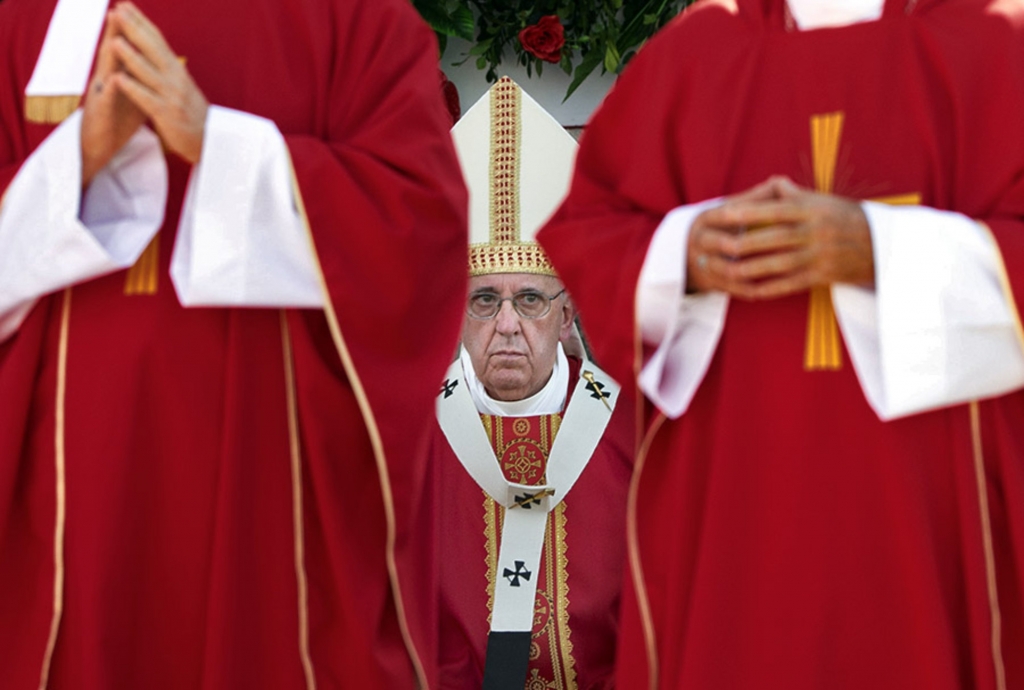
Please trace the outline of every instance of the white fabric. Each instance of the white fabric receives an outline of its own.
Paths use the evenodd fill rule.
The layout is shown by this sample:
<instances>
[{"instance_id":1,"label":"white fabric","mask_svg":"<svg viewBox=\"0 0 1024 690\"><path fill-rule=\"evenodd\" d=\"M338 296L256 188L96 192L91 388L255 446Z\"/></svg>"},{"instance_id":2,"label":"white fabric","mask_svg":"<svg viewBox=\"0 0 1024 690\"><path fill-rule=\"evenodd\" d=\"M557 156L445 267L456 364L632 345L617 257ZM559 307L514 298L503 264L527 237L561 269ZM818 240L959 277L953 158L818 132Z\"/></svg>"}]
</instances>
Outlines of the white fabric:
<instances>
[{"instance_id":1,"label":"white fabric","mask_svg":"<svg viewBox=\"0 0 1024 690\"><path fill-rule=\"evenodd\" d=\"M1001 257L993 239L981 225L962 215L918 206L898 207L864 201L863 206L872 230L876 277L876 291L836 284L832 291L838 320L866 398L881 419L892 419L928 409L1005 393L1024 386L1024 351L1018 337L1016 319L999 280Z\"/></svg>"},{"instance_id":2,"label":"white fabric","mask_svg":"<svg viewBox=\"0 0 1024 690\"><path fill-rule=\"evenodd\" d=\"M560 342L557 347L556 359L552 373L544 387L534 395L519 401L498 401L488 395L483 385L477 377L468 351L462 346L460 354L462 369L470 394L479 413L500 416L527 416L559 413L564 409L569 383L569 370L568 361Z\"/></svg>"},{"instance_id":3,"label":"white fabric","mask_svg":"<svg viewBox=\"0 0 1024 690\"><path fill-rule=\"evenodd\" d=\"M506 508L498 557L494 604L490 629L496 632L532 630L534 602L548 513L564 500L585 468L604 433L618 399L619 387L614 381L591 363L584 361L580 376L549 454L545 475L547 483L543 485L525 485L509 482L505 477L472 399L470 386L458 385L466 382L462 362L456 361L448 369L446 384L437 397L436 411L439 424L457 458L476 483L497 503ZM587 387L586 371L603 385L604 400L593 397Z\"/></svg>"},{"instance_id":4,"label":"white fabric","mask_svg":"<svg viewBox=\"0 0 1024 690\"><path fill-rule=\"evenodd\" d=\"M271 120L213 105L208 110L203 150L187 190L170 272L182 305L186 306L322 307L324 301L311 245L294 202L290 155L281 133Z\"/></svg>"},{"instance_id":5,"label":"white fabric","mask_svg":"<svg viewBox=\"0 0 1024 690\"><path fill-rule=\"evenodd\" d=\"M59 0L54 10L40 54L25 92L27 96L61 96L82 95L85 90L107 10L108 0Z\"/></svg>"},{"instance_id":6,"label":"white fabric","mask_svg":"<svg viewBox=\"0 0 1024 690\"><path fill-rule=\"evenodd\" d=\"M705 209L718 204L719 199L677 208L667 215L657 229L649 246L637 288L636 311L643 341L657 347L644 365L638 379L639 386L652 402L670 418L677 418L686 410L709 366L724 326L729 298L725 293L685 294L687 241L692 222Z\"/></svg>"},{"instance_id":7,"label":"white fabric","mask_svg":"<svg viewBox=\"0 0 1024 690\"><path fill-rule=\"evenodd\" d=\"M167 194L167 169L158 138L146 128L140 129L120 152L95 177L83 199L81 191L81 111L76 111L39 146L23 165L9 186L0 211L0 340L6 339L17 329L39 296L133 265L162 224Z\"/></svg>"},{"instance_id":8,"label":"white fabric","mask_svg":"<svg viewBox=\"0 0 1024 690\"><path fill-rule=\"evenodd\" d=\"M787 0L792 17L800 30L809 30L844 26L857 23L879 19L883 12L885 0Z\"/></svg>"}]
</instances>

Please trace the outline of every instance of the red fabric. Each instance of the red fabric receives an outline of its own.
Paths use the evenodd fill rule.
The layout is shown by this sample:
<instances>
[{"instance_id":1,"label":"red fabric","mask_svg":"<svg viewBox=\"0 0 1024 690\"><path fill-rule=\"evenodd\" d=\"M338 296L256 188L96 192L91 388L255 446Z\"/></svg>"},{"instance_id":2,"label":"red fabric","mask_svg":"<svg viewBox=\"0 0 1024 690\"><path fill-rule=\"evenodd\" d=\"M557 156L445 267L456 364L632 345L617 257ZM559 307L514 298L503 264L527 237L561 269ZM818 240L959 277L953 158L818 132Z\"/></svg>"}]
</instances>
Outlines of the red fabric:
<instances>
[{"instance_id":1,"label":"red fabric","mask_svg":"<svg viewBox=\"0 0 1024 690\"><path fill-rule=\"evenodd\" d=\"M397 525L395 551L407 622L429 676L433 679L432 570L408 529L423 507L426 434L437 387L457 337L465 288L465 196L436 83L436 44L411 7L401 0L372 2L218 2L139 0L138 5L163 31L211 102L274 119L287 141L338 321L383 441L389 502L361 410L321 311L287 312L294 357L302 461L304 568L309 585L309 644L318 687L412 688L415 670L404 642L387 568L387 514L393 508ZM181 309L167 274L188 168L172 159L167 220L161 232L159 288L155 296L124 296L124 272L76 286L71 293L66 415L67 501L63 611L48 687L105 690L125 688L306 688L300 656L291 469L281 317L275 309ZM0 346L0 659L4 688L37 688L53 610L55 357L63 295L42 298L18 333ZM53 128L24 122L22 94L38 54L54 2L5 0L0 10L0 183L6 186L19 164Z\"/></svg>"},{"instance_id":2,"label":"red fabric","mask_svg":"<svg viewBox=\"0 0 1024 690\"><path fill-rule=\"evenodd\" d=\"M539 655L530 661L527 687L576 687L589 690L611 688L622 574L625 560L624 515L634 442L631 407L624 401L617 406L599 445L564 504L565 533L563 542L551 534L552 516L539 571L538 604L533 637ZM489 626L489 601L487 567L488 545L485 516L487 502L495 524L491 545L496 559L503 509L494 506L453 453L441 429L435 426L430 454L434 476L440 579L440 687L449 690L481 687ZM530 427L524 438L534 439L540 449L544 448L539 427L560 421L560 415L515 418L487 417L488 424L504 426L505 453L516 453L518 433L512 428L518 420L528 420ZM565 591L558 584L557 542L565 545ZM538 483L546 465L546 456L530 476L510 476L510 480ZM568 644L559 635L558 618L567 616ZM570 359L573 385L577 379L580 360ZM567 592L567 608L560 603L558 592ZM568 674L575 675L575 686L565 680Z\"/></svg>"},{"instance_id":3,"label":"red fabric","mask_svg":"<svg viewBox=\"0 0 1024 690\"><path fill-rule=\"evenodd\" d=\"M807 373L802 367L808 312L806 294L762 303L731 302L721 343L687 414L660 427L642 472L636 516L643 589L650 600L659 688L708 688L996 688L990 613L969 407L959 406L882 424L868 407L846 352L839 372ZM999 241L1018 303L1024 295L1024 35L1024 11L1019 4L953 0L889 1L879 22L805 32L787 31L781 1L701 2L652 41L629 67L584 134L571 194L539 238L577 302L597 356L618 377L635 373L633 291L650 237L665 214L676 206L741 191L775 173L813 187L809 118L820 113L845 112L834 191L860 199L919 192L925 205L962 212L990 224ZM1024 578L1022 394L1015 393L980 406L1008 688L1024 688ZM617 680L621 688L646 688L650 681L642 618L635 604L625 608Z\"/></svg>"}]
</instances>

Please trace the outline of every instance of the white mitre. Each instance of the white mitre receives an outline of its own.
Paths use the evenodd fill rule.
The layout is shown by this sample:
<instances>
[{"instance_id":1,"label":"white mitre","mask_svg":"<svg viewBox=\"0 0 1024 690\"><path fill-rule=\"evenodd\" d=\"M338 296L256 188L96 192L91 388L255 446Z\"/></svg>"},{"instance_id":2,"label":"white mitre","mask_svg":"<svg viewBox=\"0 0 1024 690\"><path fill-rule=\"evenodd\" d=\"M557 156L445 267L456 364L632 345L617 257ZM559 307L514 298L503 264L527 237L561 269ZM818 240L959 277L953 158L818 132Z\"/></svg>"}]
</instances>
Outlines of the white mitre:
<instances>
[{"instance_id":1,"label":"white mitre","mask_svg":"<svg viewBox=\"0 0 1024 690\"><path fill-rule=\"evenodd\" d=\"M470 209L470 244L469 271L471 276L499 273L529 273L555 275L555 271L534 238L537 232L558 207L568 191L578 144L555 119L508 77L503 77L453 126L452 135L469 191Z\"/></svg>"},{"instance_id":2,"label":"white mitre","mask_svg":"<svg viewBox=\"0 0 1024 690\"><path fill-rule=\"evenodd\" d=\"M529 273L555 276L555 271L535 239L537 232L558 207L569 189L578 144L554 118L508 77L503 77L453 126L452 135L469 191L470 207L469 275L474 276L501 273ZM552 377L542 390L527 400L511 402L498 401L489 396L475 375L468 356L463 356L463 373L478 411L503 416L518 416L562 412L568 388L568 364L560 346Z\"/></svg>"}]
</instances>

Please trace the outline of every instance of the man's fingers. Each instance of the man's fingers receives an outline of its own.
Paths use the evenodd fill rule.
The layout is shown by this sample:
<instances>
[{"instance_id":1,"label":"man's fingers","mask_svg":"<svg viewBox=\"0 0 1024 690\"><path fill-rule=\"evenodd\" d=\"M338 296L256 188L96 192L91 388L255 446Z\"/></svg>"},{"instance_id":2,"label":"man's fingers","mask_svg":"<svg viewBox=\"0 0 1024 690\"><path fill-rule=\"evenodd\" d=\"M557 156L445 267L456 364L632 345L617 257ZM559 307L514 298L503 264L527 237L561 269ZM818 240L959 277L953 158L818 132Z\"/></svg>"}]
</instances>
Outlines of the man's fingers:
<instances>
[{"instance_id":1,"label":"man's fingers","mask_svg":"<svg viewBox=\"0 0 1024 690\"><path fill-rule=\"evenodd\" d=\"M122 63L125 71L137 81L152 91L157 92L163 80L155 67L132 46L125 37L120 36L114 39L113 46L114 51Z\"/></svg>"},{"instance_id":2,"label":"man's fingers","mask_svg":"<svg viewBox=\"0 0 1024 690\"><path fill-rule=\"evenodd\" d=\"M114 12L118 27L131 44L159 71L163 71L173 66L176 61L176 56L157 27L130 2L122 2L115 7Z\"/></svg>"},{"instance_id":3,"label":"man's fingers","mask_svg":"<svg viewBox=\"0 0 1024 690\"><path fill-rule=\"evenodd\" d=\"M758 281L790 274L808 267L812 259L810 252L803 250L798 250L766 254L732 262L727 269L728 276L733 280L744 281Z\"/></svg>"},{"instance_id":4,"label":"man's fingers","mask_svg":"<svg viewBox=\"0 0 1024 690\"><path fill-rule=\"evenodd\" d=\"M122 93L151 120L155 119L160 110L161 104L156 94L127 74L122 72L114 75L111 80Z\"/></svg>"},{"instance_id":5,"label":"man's fingers","mask_svg":"<svg viewBox=\"0 0 1024 690\"><path fill-rule=\"evenodd\" d=\"M702 214L703 219L708 225L724 227L755 228L765 226L798 223L805 220L808 212L804 206L789 200L771 200L767 201L747 201L727 202Z\"/></svg>"},{"instance_id":6,"label":"man's fingers","mask_svg":"<svg viewBox=\"0 0 1024 690\"><path fill-rule=\"evenodd\" d=\"M749 230L735 238L735 250L732 254L736 257L742 257L765 253L789 250L806 245L809 240L809 234L803 225L773 225L766 227Z\"/></svg>"}]
</instances>

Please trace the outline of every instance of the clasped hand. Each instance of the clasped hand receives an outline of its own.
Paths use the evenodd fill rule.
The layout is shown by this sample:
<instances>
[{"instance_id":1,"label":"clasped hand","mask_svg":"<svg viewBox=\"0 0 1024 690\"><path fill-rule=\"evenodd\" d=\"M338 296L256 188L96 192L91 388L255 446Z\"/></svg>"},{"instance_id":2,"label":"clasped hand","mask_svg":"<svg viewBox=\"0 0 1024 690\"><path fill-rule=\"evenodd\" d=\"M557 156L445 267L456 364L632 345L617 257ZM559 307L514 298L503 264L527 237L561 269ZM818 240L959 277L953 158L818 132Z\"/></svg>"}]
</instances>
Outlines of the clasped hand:
<instances>
[{"instance_id":1,"label":"clasped hand","mask_svg":"<svg viewBox=\"0 0 1024 690\"><path fill-rule=\"evenodd\" d=\"M691 292L718 291L746 300L772 299L835 283L874 285L874 262L869 225L861 206L853 200L800 187L785 177L773 177L747 191L726 198L721 205L701 213L691 227L687 250L687 290Z\"/></svg>"},{"instance_id":2,"label":"clasped hand","mask_svg":"<svg viewBox=\"0 0 1024 690\"><path fill-rule=\"evenodd\" d=\"M85 97L81 131L83 166L83 186L88 186L92 179L127 142L143 123L149 122L167 150L194 164L201 154L208 103L186 68L167 43L159 29L130 2L121 2L108 12L104 31L98 51L94 73Z\"/></svg>"}]
</instances>

